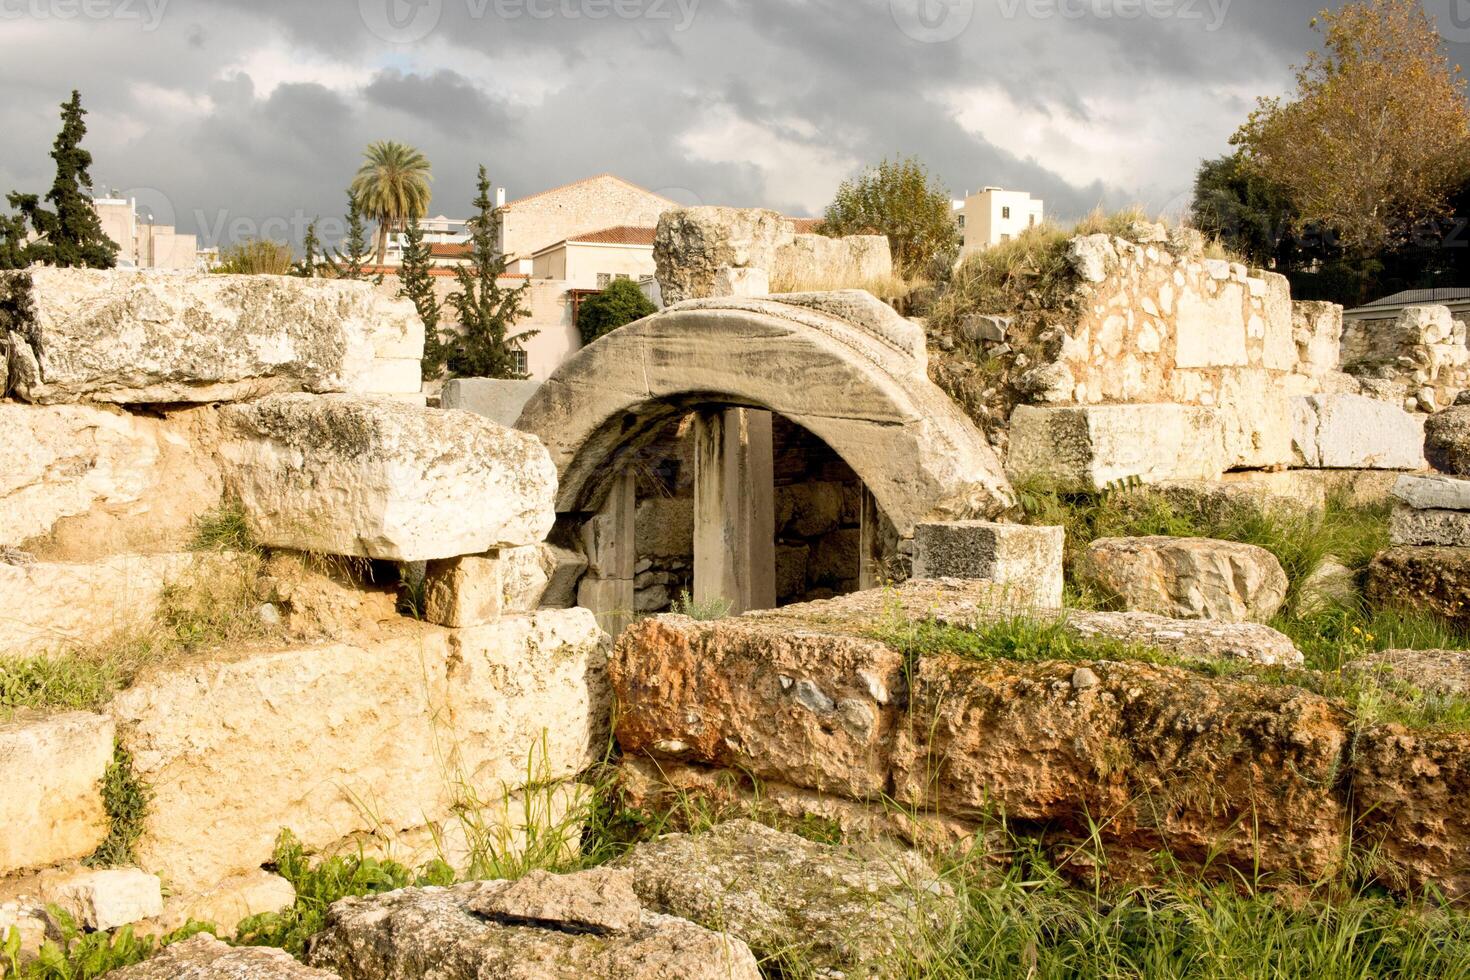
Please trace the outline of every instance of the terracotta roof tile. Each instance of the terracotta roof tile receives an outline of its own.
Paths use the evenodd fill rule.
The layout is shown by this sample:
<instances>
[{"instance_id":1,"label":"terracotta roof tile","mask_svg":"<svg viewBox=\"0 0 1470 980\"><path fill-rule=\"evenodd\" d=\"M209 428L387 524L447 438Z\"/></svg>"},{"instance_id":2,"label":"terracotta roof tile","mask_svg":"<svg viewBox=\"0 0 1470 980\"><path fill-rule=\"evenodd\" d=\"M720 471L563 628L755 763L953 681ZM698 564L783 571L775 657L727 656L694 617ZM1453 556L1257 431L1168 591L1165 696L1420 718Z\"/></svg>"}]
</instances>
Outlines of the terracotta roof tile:
<instances>
[{"instance_id":1,"label":"terracotta roof tile","mask_svg":"<svg viewBox=\"0 0 1470 980\"><path fill-rule=\"evenodd\" d=\"M588 244L609 244L651 246L654 242L656 228L633 226L616 226L589 233L574 236L567 239L567 243Z\"/></svg>"}]
</instances>

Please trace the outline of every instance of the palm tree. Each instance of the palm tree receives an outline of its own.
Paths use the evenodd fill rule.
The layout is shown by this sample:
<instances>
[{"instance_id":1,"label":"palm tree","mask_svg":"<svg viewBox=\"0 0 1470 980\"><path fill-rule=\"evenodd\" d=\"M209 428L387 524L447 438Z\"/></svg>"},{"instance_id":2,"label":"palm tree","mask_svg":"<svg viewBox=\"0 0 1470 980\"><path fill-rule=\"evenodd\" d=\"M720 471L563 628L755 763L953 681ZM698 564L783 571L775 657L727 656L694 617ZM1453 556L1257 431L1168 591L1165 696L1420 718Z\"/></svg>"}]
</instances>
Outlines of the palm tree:
<instances>
[{"instance_id":1,"label":"palm tree","mask_svg":"<svg viewBox=\"0 0 1470 980\"><path fill-rule=\"evenodd\" d=\"M377 222L377 263L381 266L385 259L388 235L392 230L405 228L411 219L424 217L431 197L429 183L432 179L430 163L420 151L408 145L389 140L372 142L364 152L364 161L352 182L350 190L360 203L365 214Z\"/></svg>"}]
</instances>

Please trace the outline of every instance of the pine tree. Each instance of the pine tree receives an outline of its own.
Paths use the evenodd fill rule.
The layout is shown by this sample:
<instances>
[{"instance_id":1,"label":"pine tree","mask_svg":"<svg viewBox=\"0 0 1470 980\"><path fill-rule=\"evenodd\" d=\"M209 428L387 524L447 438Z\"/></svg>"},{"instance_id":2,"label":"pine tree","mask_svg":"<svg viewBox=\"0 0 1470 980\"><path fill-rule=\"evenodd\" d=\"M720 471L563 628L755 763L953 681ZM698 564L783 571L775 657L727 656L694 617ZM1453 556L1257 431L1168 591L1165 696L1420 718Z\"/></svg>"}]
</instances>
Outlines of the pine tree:
<instances>
[{"instance_id":1,"label":"pine tree","mask_svg":"<svg viewBox=\"0 0 1470 980\"><path fill-rule=\"evenodd\" d=\"M503 379L523 379L528 376L519 370L513 355L536 330L509 336L508 328L528 314L521 304L529 282L510 290L503 288L498 281L507 268L508 260L495 246L499 214L490 199L490 185L485 168L481 166L478 173L477 195L473 203L477 213L471 221L471 255L469 264L457 267L455 271L459 289L447 297L447 303L457 312L461 330L447 359L450 377L481 377Z\"/></svg>"},{"instance_id":2,"label":"pine tree","mask_svg":"<svg viewBox=\"0 0 1470 980\"><path fill-rule=\"evenodd\" d=\"M417 218L413 216L407 224L400 272L400 294L413 303L425 326L425 344L422 362L423 378L429 380L437 377L442 369L447 352L438 332L440 312L430 271L432 267L430 246L423 240L423 232Z\"/></svg>"},{"instance_id":3,"label":"pine tree","mask_svg":"<svg viewBox=\"0 0 1470 980\"><path fill-rule=\"evenodd\" d=\"M6 270L24 268L29 262L25 219L23 215L0 215L0 270ZM11 194L10 200L13 207L18 195Z\"/></svg>"},{"instance_id":4,"label":"pine tree","mask_svg":"<svg viewBox=\"0 0 1470 980\"><path fill-rule=\"evenodd\" d=\"M54 143L51 156L56 163L56 177L45 199L55 210L45 210L34 195L17 196L15 202L40 237L26 248L30 260L63 267L111 268L115 266L118 246L106 237L92 202L90 168L93 156L80 145L86 132L79 92L74 90L69 101L61 105L62 127Z\"/></svg>"},{"instance_id":5,"label":"pine tree","mask_svg":"<svg viewBox=\"0 0 1470 980\"><path fill-rule=\"evenodd\" d=\"M346 250L337 249L328 261L334 271L336 278L352 280L363 280L368 279L364 266L370 255L361 207L357 198L350 190L348 194L349 206L347 214L347 236L344 242ZM381 281L380 274L375 281Z\"/></svg>"},{"instance_id":6,"label":"pine tree","mask_svg":"<svg viewBox=\"0 0 1470 980\"><path fill-rule=\"evenodd\" d=\"M306 229L303 241L304 255L302 260L293 270L293 275L306 278L315 278L318 274L319 255L321 246L317 233L317 220L312 220Z\"/></svg>"}]
</instances>

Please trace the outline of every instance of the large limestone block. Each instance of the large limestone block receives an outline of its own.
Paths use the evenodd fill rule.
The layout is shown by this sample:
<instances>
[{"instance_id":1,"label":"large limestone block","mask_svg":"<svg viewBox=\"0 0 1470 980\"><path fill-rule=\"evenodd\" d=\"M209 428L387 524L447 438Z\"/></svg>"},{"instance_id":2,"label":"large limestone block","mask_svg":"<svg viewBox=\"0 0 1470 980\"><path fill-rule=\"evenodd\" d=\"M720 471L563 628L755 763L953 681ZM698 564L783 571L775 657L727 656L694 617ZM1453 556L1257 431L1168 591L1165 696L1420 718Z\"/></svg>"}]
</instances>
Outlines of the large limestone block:
<instances>
[{"instance_id":1,"label":"large limestone block","mask_svg":"<svg viewBox=\"0 0 1470 980\"><path fill-rule=\"evenodd\" d=\"M86 560L126 551L177 551L187 542L191 520L219 504L223 484L209 448L214 441L215 411L209 407L169 413L162 418L135 416L114 408L76 405L37 406L0 401L0 514L0 547L21 547L63 560Z\"/></svg>"},{"instance_id":2,"label":"large limestone block","mask_svg":"<svg viewBox=\"0 0 1470 980\"><path fill-rule=\"evenodd\" d=\"M950 522L918 525L915 531L913 576L922 579L948 578L987 580L1000 585L1020 603L1051 609L1061 609L1064 589L1063 560L1065 533L1063 528L997 524L985 522Z\"/></svg>"},{"instance_id":3,"label":"large limestone block","mask_svg":"<svg viewBox=\"0 0 1470 980\"><path fill-rule=\"evenodd\" d=\"M763 959L786 955L835 976L874 969L890 957L909 951L907 963L919 965L927 958L922 938L925 928L959 913L953 891L917 853L905 849L862 854L857 849L818 843L744 819L725 822L702 834L667 834L640 845L613 863L632 872L632 886L647 908L696 921L713 923L745 942Z\"/></svg>"},{"instance_id":4,"label":"large limestone block","mask_svg":"<svg viewBox=\"0 0 1470 980\"><path fill-rule=\"evenodd\" d=\"M1182 290L1177 301L1176 320L1176 347L1175 364L1179 368L1243 367L1249 363L1243 286L1230 282L1221 284L1218 292L1213 297L1190 289Z\"/></svg>"},{"instance_id":5,"label":"large limestone block","mask_svg":"<svg viewBox=\"0 0 1470 980\"><path fill-rule=\"evenodd\" d=\"M674 209L661 214L655 238L654 258L663 301L669 306L689 299L736 295L760 295L769 290L748 288L749 273L757 270L764 286L768 286L770 272L777 267L777 250L794 239L794 228L782 215L772 210L705 206Z\"/></svg>"},{"instance_id":6,"label":"large limestone block","mask_svg":"<svg viewBox=\"0 0 1470 980\"><path fill-rule=\"evenodd\" d=\"M176 931L192 921L215 924L226 935L234 933L239 923L252 916L281 911L293 905L296 899L296 889L285 878L259 869L224 879L214 887L202 893L171 894L165 899L162 913L156 921L159 932L166 934Z\"/></svg>"},{"instance_id":7,"label":"large limestone block","mask_svg":"<svg viewBox=\"0 0 1470 980\"><path fill-rule=\"evenodd\" d=\"M233 947L207 933L200 933L186 940L167 946L155 956L140 963L106 974L112 980L341 980L336 973L303 965L283 950L256 946Z\"/></svg>"},{"instance_id":8,"label":"large limestone block","mask_svg":"<svg viewBox=\"0 0 1470 980\"><path fill-rule=\"evenodd\" d=\"M1298 371L1310 377L1321 377L1338 371L1340 367L1340 350L1343 328L1343 309L1339 304L1311 301L1299 301L1292 304L1293 338L1297 347Z\"/></svg>"},{"instance_id":9,"label":"large limestone block","mask_svg":"<svg viewBox=\"0 0 1470 980\"><path fill-rule=\"evenodd\" d=\"M694 523L693 501L689 498L651 497L638 502L636 518L636 548L638 556L660 558L693 558ZM777 499L778 514L777 518L778 528L781 524L779 510L781 498L778 490Z\"/></svg>"},{"instance_id":10,"label":"large limestone block","mask_svg":"<svg viewBox=\"0 0 1470 980\"><path fill-rule=\"evenodd\" d=\"M114 723L98 714L76 712L43 717L20 716L0 724L0 778L4 788L0 797L0 875L86 857L104 840L109 827L100 792L101 781L113 756Z\"/></svg>"},{"instance_id":11,"label":"large limestone block","mask_svg":"<svg viewBox=\"0 0 1470 980\"><path fill-rule=\"evenodd\" d=\"M602 868L560 877L537 871L519 881L472 882L448 888L408 888L373 897L343 899L329 907L324 929L310 941L306 961L346 980L479 980L491 977L524 980L757 980L762 976L750 949L740 939L643 908L632 889L630 873Z\"/></svg>"},{"instance_id":12,"label":"large limestone block","mask_svg":"<svg viewBox=\"0 0 1470 980\"><path fill-rule=\"evenodd\" d=\"M220 449L227 486L244 506L252 531L264 545L321 553L407 561L449 558L541 542L554 522L555 471L546 450L534 437L510 430L467 412L424 409L380 398L286 394L225 408L222 416L230 431Z\"/></svg>"},{"instance_id":13,"label":"large limestone block","mask_svg":"<svg viewBox=\"0 0 1470 980\"><path fill-rule=\"evenodd\" d=\"M84 564L37 562L10 565L0 560L0 656L34 654L94 643L149 622L166 587L185 579L199 563L225 561L220 556L177 553L157 555L124 555Z\"/></svg>"},{"instance_id":14,"label":"large limestone block","mask_svg":"<svg viewBox=\"0 0 1470 980\"><path fill-rule=\"evenodd\" d=\"M193 663L158 674L119 695L110 708L140 775L156 792L139 849L140 867L164 876L180 891L206 891L226 877L253 870L269 859L278 830L289 826L306 845L321 848L363 830L416 828L447 815L469 785L481 800L499 799L524 783L529 765L536 778L563 779L583 770L603 749L609 705L604 676L605 640L589 611L549 611L472 630L412 629L363 646L335 645L253 654L226 662Z\"/></svg>"},{"instance_id":15,"label":"large limestone block","mask_svg":"<svg viewBox=\"0 0 1470 980\"><path fill-rule=\"evenodd\" d=\"M1425 450L1429 463L1436 469L1446 473L1461 476L1470 476L1470 405L1458 405L1430 417L1425 424Z\"/></svg>"},{"instance_id":16,"label":"large limestone block","mask_svg":"<svg viewBox=\"0 0 1470 980\"><path fill-rule=\"evenodd\" d=\"M275 276L165 275L143 271L35 268L9 275L28 280L35 313L14 331L10 389L24 400L43 403L101 401L136 404L226 401L281 391L385 392L397 389L374 387L379 358L409 362L422 356L424 327L409 301L380 296L369 283Z\"/></svg>"},{"instance_id":17,"label":"large limestone block","mask_svg":"<svg viewBox=\"0 0 1470 980\"><path fill-rule=\"evenodd\" d=\"M1425 421L1393 405L1360 395L1341 394L1311 396L1292 399L1293 439L1300 465L1310 468L1339 469L1389 469L1412 470L1425 468Z\"/></svg>"},{"instance_id":18,"label":"large limestone block","mask_svg":"<svg viewBox=\"0 0 1470 980\"><path fill-rule=\"evenodd\" d=\"M1289 466L1294 462L1291 400L1271 374L1257 370L1226 372L1221 380L1218 401L1228 468L1271 469Z\"/></svg>"},{"instance_id":19,"label":"large limestone block","mask_svg":"<svg viewBox=\"0 0 1470 980\"><path fill-rule=\"evenodd\" d=\"M1263 548L1236 542L1194 538L1148 537L1098 539L1088 547L1078 568L1078 578L1108 595L1121 599L1128 609L1179 619L1203 619L1227 622L1267 622L1281 609L1289 582L1277 558Z\"/></svg>"},{"instance_id":20,"label":"large limestone block","mask_svg":"<svg viewBox=\"0 0 1470 980\"><path fill-rule=\"evenodd\" d=\"M1228 466L1220 414L1216 409L1174 404L1056 406L1052 407L1019 406L1012 415L1007 469L1014 480L1039 479L1053 482L1062 488L1097 489L1136 479L1146 483L1184 479L1218 480Z\"/></svg>"}]
</instances>

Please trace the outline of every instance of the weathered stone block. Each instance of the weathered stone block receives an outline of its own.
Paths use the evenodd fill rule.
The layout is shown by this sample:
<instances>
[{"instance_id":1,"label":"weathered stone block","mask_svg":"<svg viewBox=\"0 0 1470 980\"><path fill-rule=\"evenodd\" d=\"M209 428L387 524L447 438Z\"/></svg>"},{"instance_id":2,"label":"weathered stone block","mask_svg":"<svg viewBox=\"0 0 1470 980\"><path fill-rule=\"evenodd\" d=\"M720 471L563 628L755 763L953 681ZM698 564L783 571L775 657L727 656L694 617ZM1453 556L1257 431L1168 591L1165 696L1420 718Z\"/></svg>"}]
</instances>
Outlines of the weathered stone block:
<instances>
[{"instance_id":1,"label":"weathered stone block","mask_svg":"<svg viewBox=\"0 0 1470 980\"><path fill-rule=\"evenodd\" d=\"M1430 547L1393 547L1377 556L1369 568L1366 586L1368 598L1377 604L1426 610L1450 619L1463 627L1470 627L1470 548Z\"/></svg>"},{"instance_id":2,"label":"weathered stone block","mask_svg":"<svg viewBox=\"0 0 1470 980\"><path fill-rule=\"evenodd\" d=\"M108 974L114 980L342 980L336 973L304 966L284 950L255 946L233 947L207 933L201 933L188 939L168 946L152 958Z\"/></svg>"},{"instance_id":3,"label":"weathered stone block","mask_svg":"<svg viewBox=\"0 0 1470 980\"><path fill-rule=\"evenodd\" d=\"M226 408L222 414L231 431L220 448L227 486L242 503L256 540L270 546L322 553L408 561L456 557L540 542L554 523L555 471L548 454L536 437L510 430L470 413L417 408L385 399L289 394Z\"/></svg>"},{"instance_id":4,"label":"weathered stone block","mask_svg":"<svg viewBox=\"0 0 1470 980\"><path fill-rule=\"evenodd\" d=\"M157 916L164 912L160 877L132 868L113 869L81 871L56 878L43 879L41 891L44 900L67 911L78 925L98 931L109 930Z\"/></svg>"},{"instance_id":5,"label":"weathered stone block","mask_svg":"<svg viewBox=\"0 0 1470 980\"><path fill-rule=\"evenodd\" d=\"M498 554L488 554L436 560L428 563L425 576L425 617L427 621L451 628L466 628L494 623L501 617L503 609L503 566Z\"/></svg>"},{"instance_id":6,"label":"weathered stone block","mask_svg":"<svg viewBox=\"0 0 1470 980\"><path fill-rule=\"evenodd\" d=\"M1430 416L1425 425L1425 452L1430 464L1444 473L1462 476L1470 476L1470 405L1459 405Z\"/></svg>"},{"instance_id":7,"label":"weathered stone block","mask_svg":"<svg viewBox=\"0 0 1470 980\"><path fill-rule=\"evenodd\" d=\"M1060 527L1037 527L976 522L947 522L918 525L915 530L913 576L920 579L950 578L987 580L1003 587L1018 602L1048 609L1062 608L1064 587L1063 558L1066 531Z\"/></svg>"},{"instance_id":8,"label":"weathered stone block","mask_svg":"<svg viewBox=\"0 0 1470 980\"><path fill-rule=\"evenodd\" d=\"M558 779L580 772L603 751L609 704L604 678L605 640L589 611L573 609L505 619L492 626L454 631L423 627L364 645L335 645L255 653L227 662L193 663L155 675L119 695L109 708L134 759L135 772L156 792L139 849L139 866L166 877L181 892L207 890L226 877L254 870L269 858L278 829L288 826L307 846L320 848L374 827L411 828L446 816L469 785L481 799L499 799L524 783L529 765L539 778Z\"/></svg>"},{"instance_id":9,"label":"weathered stone block","mask_svg":"<svg viewBox=\"0 0 1470 980\"><path fill-rule=\"evenodd\" d=\"M1228 466L1220 417L1216 409L1174 404L1047 407L1019 406L1011 418L1010 451L1006 466L1013 479L1040 479L1052 481L1063 488L1098 489L1133 478L1147 483L1180 479L1218 480Z\"/></svg>"},{"instance_id":10,"label":"weathered stone block","mask_svg":"<svg viewBox=\"0 0 1470 980\"><path fill-rule=\"evenodd\" d=\"M22 546L62 560L85 560L125 551L182 551L194 518L219 504L223 489L217 465L210 452L215 412L207 407L172 413L161 419L131 415L115 408L77 405L38 406L0 401L0 457L7 461L0 469L0 546Z\"/></svg>"},{"instance_id":11,"label":"weathered stone block","mask_svg":"<svg viewBox=\"0 0 1470 980\"><path fill-rule=\"evenodd\" d=\"M109 636L145 625L156 611L160 597L169 585L185 580L198 565L228 562L225 556L186 553L154 555L125 555L85 564L38 562L0 565L0 656L31 654L105 641Z\"/></svg>"},{"instance_id":12,"label":"weathered stone block","mask_svg":"<svg viewBox=\"0 0 1470 980\"><path fill-rule=\"evenodd\" d=\"M1343 326L1343 308L1335 303L1299 301L1292 304L1293 338L1297 348L1298 370L1309 376L1318 377L1339 371L1340 366L1340 348Z\"/></svg>"},{"instance_id":13,"label":"weathered stone block","mask_svg":"<svg viewBox=\"0 0 1470 980\"><path fill-rule=\"evenodd\" d=\"M711 931L689 921L644 910L631 888L629 873L600 868L561 876L536 871L519 881L474 882L446 888L408 888L377 896L344 899L330 906L323 931L314 936L306 959L314 966L335 971L345 980L393 977L402 980L477 980L488 977L533 977L548 980L666 980L759 980L761 973L747 944L731 935Z\"/></svg>"},{"instance_id":14,"label":"weathered stone block","mask_svg":"<svg viewBox=\"0 0 1470 980\"><path fill-rule=\"evenodd\" d=\"M1175 365L1179 368L1243 367L1250 362L1247 347L1247 325L1244 315L1244 298L1242 287L1233 282L1221 287L1217 295L1212 297L1193 290L1181 291L1177 304Z\"/></svg>"},{"instance_id":15,"label":"weathered stone block","mask_svg":"<svg viewBox=\"0 0 1470 980\"><path fill-rule=\"evenodd\" d=\"M39 718L22 717L0 724L0 771L5 791L0 796L0 875L88 856L103 841L109 827L100 792L101 781L113 755L114 724L102 715L78 712Z\"/></svg>"},{"instance_id":16,"label":"weathered stone block","mask_svg":"<svg viewBox=\"0 0 1470 980\"><path fill-rule=\"evenodd\" d=\"M224 935L233 934L240 922L252 916L282 911L295 903L296 890L285 878L260 869L252 871L229 877L203 893L172 894L164 900L163 911L156 921L159 932L166 934L181 928L191 921L211 923L219 927Z\"/></svg>"},{"instance_id":17,"label":"weathered stone block","mask_svg":"<svg viewBox=\"0 0 1470 980\"><path fill-rule=\"evenodd\" d=\"M1449 510L1419 509L1403 506L1394 507L1391 519L1390 534L1391 544L1395 546L1421 546L1470 547L1470 512Z\"/></svg>"},{"instance_id":18,"label":"weathered stone block","mask_svg":"<svg viewBox=\"0 0 1470 980\"><path fill-rule=\"evenodd\" d=\"M636 552L641 557L668 558L692 558L694 536L693 501L688 498L651 497L638 502L636 521Z\"/></svg>"},{"instance_id":19,"label":"weathered stone block","mask_svg":"<svg viewBox=\"0 0 1470 980\"><path fill-rule=\"evenodd\" d=\"M780 213L768 210L721 207L691 207L668 210L659 218L654 250L657 277L665 305L673 305L685 300L722 296L759 296L769 291L769 278L777 263L777 250L794 239L794 228ZM752 275L761 282L752 285Z\"/></svg>"},{"instance_id":20,"label":"weathered stone block","mask_svg":"<svg viewBox=\"0 0 1470 980\"><path fill-rule=\"evenodd\" d=\"M1148 537L1098 539L1089 546L1078 568L1079 578L1110 596L1120 598L1129 609L1179 619L1202 619L1226 622L1267 622L1281 609L1289 582L1278 560L1265 549L1243 543L1194 538Z\"/></svg>"},{"instance_id":21,"label":"weathered stone block","mask_svg":"<svg viewBox=\"0 0 1470 980\"><path fill-rule=\"evenodd\" d=\"M465 410L487 418L501 425L513 428L526 404L540 387L542 382L535 380L509 380L478 378L463 378L446 381L440 395L440 408Z\"/></svg>"},{"instance_id":22,"label":"weathered stone block","mask_svg":"<svg viewBox=\"0 0 1470 980\"><path fill-rule=\"evenodd\" d=\"M1470 511L1470 481L1441 476L1423 476L1414 475L1399 477L1394 484L1392 491L1393 498L1415 509L1434 510Z\"/></svg>"},{"instance_id":23,"label":"weathered stone block","mask_svg":"<svg viewBox=\"0 0 1470 980\"><path fill-rule=\"evenodd\" d=\"M128 403L218 402L294 390L376 393L373 376L379 357L420 358L425 330L410 302L379 296L368 283L275 276L163 275L148 272L35 267L9 276L29 280L35 315L13 332L11 388L23 400L45 403L93 401Z\"/></svg>"},{"instance_id":24,"label":"weathered stone block","mask_svg":"<svg viewBox=\"0 0 1470 980\"><path fill-rule=\"evenodd\" d=\"M1392 405L1363 396L1343 394L1310 396L1292 400L1293 438L1300 465L1312 468L1343 469L1421 469L1426 466L1424 454L1425 441L1424 420Z\"/></svg>"}]
</instances>

